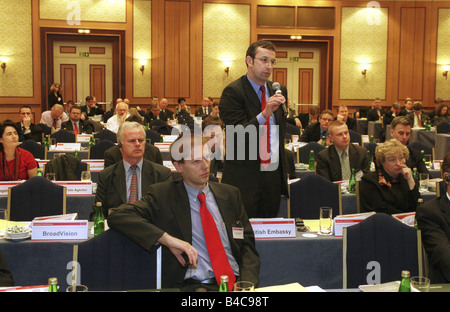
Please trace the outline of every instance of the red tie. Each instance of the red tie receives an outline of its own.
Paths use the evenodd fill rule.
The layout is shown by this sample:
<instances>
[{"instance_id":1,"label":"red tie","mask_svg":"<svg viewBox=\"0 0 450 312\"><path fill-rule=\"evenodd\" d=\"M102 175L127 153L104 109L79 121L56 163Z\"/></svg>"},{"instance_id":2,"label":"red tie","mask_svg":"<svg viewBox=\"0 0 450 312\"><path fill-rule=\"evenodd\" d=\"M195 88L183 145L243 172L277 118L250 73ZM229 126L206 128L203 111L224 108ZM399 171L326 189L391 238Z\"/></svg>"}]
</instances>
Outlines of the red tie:
<instances>
[{"instance_id":1,"label":"red tie","mask_svg":"<svg viewBox=\"0 0 450 312\"><path fill-rule=\"evenodd\" d=\"M264 124L264 135L260 137L260 159L261 165L262 163L266 169L270 163L270 122L268 117L266 121ZM265 108L267 103L266 102L265 86L263 85L259 87L262 93L261 96L261 110L262 112Z\"/></svg>"},{"instance_id":2,"label":"red tie","mask_svg":"<svg viewBox=\"0 0 450 312\"><path fill-rule=\"evenodd\" d=\"M132 203L138 200L138 188L137 175L136 171L137 165L133 165L131 166L132 172L132 176L130 188L130 193L128 203Z\"/></svg>"},{"instance_id":3,"label":"red tie","mask_svg":"<svg viewBox=\"0 0 450 312\"><path fill-rule=\"evenodd\" d=\"M229 280L229 289L232 290L235 280L235 276L233 271L229 263L221 240L219 234L216 224L212 216L206 206L204 193L200 193L198 196L200 203L200 215L206 243L207 248L211 263L215 276L218 285L220 285L220 275L227 275Z\"/></svg>"},{"instance_id":4,"label":"red tie","mask_svg":"<svg viewBox=\"0 0 450 312\"><path fill-rule=\"evenodd\" d=\"M74 124L74 134L79 134L79 130L76 121Z\"/></svg>"}]
</instances>

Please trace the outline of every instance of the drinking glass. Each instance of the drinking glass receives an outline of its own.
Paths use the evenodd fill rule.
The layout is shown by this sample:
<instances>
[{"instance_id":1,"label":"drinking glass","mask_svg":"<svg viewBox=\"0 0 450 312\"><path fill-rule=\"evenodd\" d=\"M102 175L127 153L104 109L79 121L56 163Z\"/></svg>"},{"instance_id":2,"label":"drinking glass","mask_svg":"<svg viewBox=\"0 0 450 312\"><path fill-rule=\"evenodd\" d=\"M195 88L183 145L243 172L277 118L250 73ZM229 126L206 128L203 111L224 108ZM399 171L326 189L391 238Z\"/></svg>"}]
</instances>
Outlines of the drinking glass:
<instances>
[{"instance_id":1,"label":"drinking glass","mask_svg":"<svg viewBox=\"0 0 450 312\"><path fill-rule=\"evenodd\" d=\"M429 174L427 173L419 173L420 189L419 191L422 192L427 192L428 190Z\"/></svg>"},{"instance_id":2,"label":"drinking glass","mask_svg":"<svg viewBox=\"0 0 450 312\"><path fill-rule=\"evenodd\" d=\"M86 292L88 291L88 287L84 285L69 285L71 286L67 287L66 292Z\"/></svg>"},{"instance_id":3,"label":"drinking glass","mask_svg":"<svg viewBox=\"0 0 450 312\"><path fill-rule=\"evenodd\" d=\"M319 221L320 229L319 234L325 235L329 235L332 234L332 222L333 224L332 217L332 208L330 207L320 207L320 216Z\"/></svg>"},{"instance_id":4,"label":"drinking glass","mask_svg":"<svg viewBox=\"0 0 450 312\"><path fill-rule=\"evenodd\" d=\"M254 285L252 282L246 281L239 281L234 284L234 291L237 292L247 292L254 291Z\"/></svg>"},{"instance_id":5,"label":"drinking glass","mask_svg":"<svg viewBox=\"0 0 450 312\"><path fill-rule=\"evenodd\" d=\"M411 286L415 288L421 292L429 292L430 284L430 279L426 278L428 277L415 276L410 279Z\"/></svg>"},{"instance_id":6,"label":"drinking glass","mask_svg":"<svg viewBox=\"0 0 450 312\"><path fill-rule=\"evenodd\" d=\"M81 181L91 181L91 176L90 171L82 171L81 176Z\"/></svg>"}]
</instances>

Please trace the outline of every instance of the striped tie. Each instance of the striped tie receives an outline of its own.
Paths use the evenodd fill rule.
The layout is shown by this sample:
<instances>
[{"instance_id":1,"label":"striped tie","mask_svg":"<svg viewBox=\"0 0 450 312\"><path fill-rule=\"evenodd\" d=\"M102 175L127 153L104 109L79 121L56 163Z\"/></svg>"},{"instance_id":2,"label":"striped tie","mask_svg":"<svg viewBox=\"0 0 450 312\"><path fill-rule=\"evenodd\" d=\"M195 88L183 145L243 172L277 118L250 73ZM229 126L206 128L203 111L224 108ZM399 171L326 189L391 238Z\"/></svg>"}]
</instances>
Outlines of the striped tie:
<instances>
[{"instance_id":1,"label":"striped tie","mask_svg":"<svg viewBox=\"0 0 450 312\"><path fill-rule=\"evenodd\" d=\"M136 171L137 165L133 165L131 166L132 172L132 177L131 181L129 198L128 203L132 203L138 200L138 186L137 175Z\"/></svg>"},{"instance_id":2,"label":"striped tie","mask_svg":"<svg viewBox=\"0 0 450 312\"><path fill-rule=\"evenodd\" d=\"M342 180L350 180L351 175L349 163L348 156L346 151L343 151L343 152L341 156L341 164Z\"/></svg>"}]
</instances>

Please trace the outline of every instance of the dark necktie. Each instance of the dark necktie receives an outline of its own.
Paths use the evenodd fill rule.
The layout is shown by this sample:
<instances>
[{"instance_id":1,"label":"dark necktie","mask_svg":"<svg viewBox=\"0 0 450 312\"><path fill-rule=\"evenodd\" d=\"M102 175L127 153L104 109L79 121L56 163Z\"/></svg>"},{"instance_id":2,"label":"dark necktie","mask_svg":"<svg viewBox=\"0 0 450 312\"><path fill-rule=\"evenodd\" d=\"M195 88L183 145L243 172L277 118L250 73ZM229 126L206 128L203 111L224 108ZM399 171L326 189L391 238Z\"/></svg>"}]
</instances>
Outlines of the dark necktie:
<instances>
[{"instance_id":1,"label":"dark necktie","mask_svg":"<svg viewBox=\"0 0 450 312\"><path fill-rule=\"evenodd\" d=\"M267 168L268 164L270 164L270 118L269 116L264 124L263 129L264 127L264 135L260 137L260 162ZM261 111L263 111L267 105L266 101L265 86L263 85L259 87L262 93L261 96Z\"/></svg>"},{"instance_id":2,"label":"dark necktie","mask_svg":"<svg viewBox=\"0 0 450 312\"><path fill-rule=\"evenodd\" d=\"M138 188L137 173L136 171L137 165L133 165L131 166L132 172L132 177L131 181L129 198L128 203L132 203L138 200Z\"/></svg>"},{"instance_id":3,"label":"dark necktie","mask_svg":"<svg viewBox=\"0 0 450 312\"><path fill-rule=\"evenodd\" d=\"M220 285L220 275L227 275L229 280L228 282L230 291L232 290L235 280L235 276L233 271L230 265L227 257L214 219L210 213L206 206L204 193L199 193L197 196L200 202L200 215L205 238L205 240L209 256L216 280L217 284Z\"/></svg>"}]
</instances>

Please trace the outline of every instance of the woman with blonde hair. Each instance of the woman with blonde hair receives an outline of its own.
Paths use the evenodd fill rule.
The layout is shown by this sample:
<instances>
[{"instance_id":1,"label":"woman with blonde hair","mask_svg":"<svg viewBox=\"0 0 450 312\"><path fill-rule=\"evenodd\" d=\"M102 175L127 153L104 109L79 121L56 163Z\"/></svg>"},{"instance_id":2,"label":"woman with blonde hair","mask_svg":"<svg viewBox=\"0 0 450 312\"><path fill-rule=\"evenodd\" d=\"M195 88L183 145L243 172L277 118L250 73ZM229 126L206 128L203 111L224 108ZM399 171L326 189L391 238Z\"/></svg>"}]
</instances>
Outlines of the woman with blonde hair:
<instances>
[{"instance_id":1,"label":"woman with blonde hair","mask_svg":"<svg viewBox=\"0 0 450 312\"><path fill-rule=\"evenodd\" d=\"M411 169L406 164L406 160L409 156L409 150L399 140L393 139L377 146L375 153L375 157L378 167L377 171L368 173L363 176L360 182L360 194L361 212L367 212L372 211L390 214L401 213L415 211L418 199L420 197L418 181L414 179Z\"/></svg>"},{"instance_id":2,"label":"woman with blonde hair","mask_svg":"<svg viewBox=\"0 0 450 312\"><path fill-rule=\"evenodd\" d=\"M62 96L60 92L60 84L56 82L52 84L52 85L50 88L50 92L48 95L48 101L49 109L55 104L59 104L64 105Z\"/></svg>"}]
</instances>

